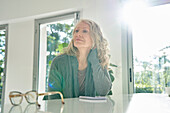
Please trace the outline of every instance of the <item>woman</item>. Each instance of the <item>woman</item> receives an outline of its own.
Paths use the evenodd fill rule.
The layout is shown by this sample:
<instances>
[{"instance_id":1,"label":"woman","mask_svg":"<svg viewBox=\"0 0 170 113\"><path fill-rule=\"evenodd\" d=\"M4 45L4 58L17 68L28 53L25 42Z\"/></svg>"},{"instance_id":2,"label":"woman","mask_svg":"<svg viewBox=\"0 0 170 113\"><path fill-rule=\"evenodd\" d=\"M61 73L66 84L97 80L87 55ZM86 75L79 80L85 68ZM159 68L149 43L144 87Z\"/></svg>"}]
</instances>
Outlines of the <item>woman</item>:
<instances>
[{"instance_id":1,"label":"woman","mask_svg":"<svg viewBox=\"0 0 170 113\"><path fill-rule=\"evenodd\" d=\"M58 91L62 92L64 97L67 98L72 98L82 96L102 96L107 95L111 88L112 84L110 77L107 71L109 62L109 57L107 45L108 45L106 39L104 39L101 31L98 25L94 22L90 20L88 20L82 19L76 26L73 32L73 38L68 46L64 51L64 53L54 58L54 59L51 65L49 76L49 82L48 91ZM49 98L59 98L55 96L52 97L52 96Z\"/></svg>"}]
</instances>

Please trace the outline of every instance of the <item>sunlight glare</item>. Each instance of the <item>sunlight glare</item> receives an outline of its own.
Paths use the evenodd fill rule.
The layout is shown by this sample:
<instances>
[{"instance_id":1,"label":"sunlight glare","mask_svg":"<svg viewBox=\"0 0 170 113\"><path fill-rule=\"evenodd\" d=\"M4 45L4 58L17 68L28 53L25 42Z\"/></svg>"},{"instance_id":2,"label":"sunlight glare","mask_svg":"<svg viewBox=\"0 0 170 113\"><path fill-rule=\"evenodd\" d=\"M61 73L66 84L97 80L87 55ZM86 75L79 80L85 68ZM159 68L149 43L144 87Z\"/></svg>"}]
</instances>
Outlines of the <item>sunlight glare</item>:
<instances>
[{"instance_id":1,"label":"sunlight glare","mask_svg":"<svg viewBox=\"0 0 170 113\"><path fill-rule=\"evenodd\" d=\"M136 21L136 17L140 17L139 16L141 17L143 13L144 14L145 13L145 9L149 8L148 7L148 6L145 2L141 1L130 1L132 2L124 3L122 11L122 18L125 23L131 26L134 25L135 21Z\"/></svg>"},{"instance_id":2,"label":"sunlight glare","mask_svg":"<svg viewBox=\"0 0 170 113\"><path fill-rule=\"evenodd\" d=\"M169 13L170 7L168 7L170 5L166 6L160 6L148 8L148 9L143 16L137 19L136 18L136 22L133 26L133 41L135 42L134 45L134 55L139 57L144 60L148 59L146 58L150 59L149 56L153 56L153 55L158 53L158 51L160 55L160 49L165 48L163 47L169 46L169 39L170 35L169 31L170 27L170 15Z\"/></svg>"}]
</instances>

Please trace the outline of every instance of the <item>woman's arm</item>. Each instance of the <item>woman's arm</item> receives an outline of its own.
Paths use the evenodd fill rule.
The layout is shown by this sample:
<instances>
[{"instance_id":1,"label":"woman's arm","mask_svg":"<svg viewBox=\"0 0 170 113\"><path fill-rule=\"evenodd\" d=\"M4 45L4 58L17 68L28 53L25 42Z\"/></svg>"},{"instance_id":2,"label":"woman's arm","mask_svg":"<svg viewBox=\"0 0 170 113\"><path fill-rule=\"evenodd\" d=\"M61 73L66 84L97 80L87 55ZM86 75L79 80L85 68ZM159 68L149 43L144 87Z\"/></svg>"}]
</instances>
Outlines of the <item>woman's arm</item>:
<instances>
[{"instance_id":1,"label":"woman's arm","mask_svg":"<svg viewBox=\"0 0 170 113\"><path fill-rule=\"evenodd\" d=\"M107 70L102 68L101 63L100 65L99 60L97 54L97 49L94 49L89 53L88 60L91 64L92 72L93 70L93 76L95 88L97 95L102 96L104 96L108 94L112 86L112 82L111 81L110 76L107 71Z\"/></svg>"},{"instance_id":2,"label":"woman's arm","mask_svg":"<svg viewBox=\"0 0 170 113\"><path fill-rule=\"evenodd\" d=\"M56 62L55 64L56 61L54 60L51 65L48 79L48 92L58 91L62 93L63 93L62 86L63 77L61 75L58 71L57 66ZM54 99L59 98L61 97L57 94L55 95L47 96L44 98L45 100L48 99Z\"/></svg>"}]
</instances>

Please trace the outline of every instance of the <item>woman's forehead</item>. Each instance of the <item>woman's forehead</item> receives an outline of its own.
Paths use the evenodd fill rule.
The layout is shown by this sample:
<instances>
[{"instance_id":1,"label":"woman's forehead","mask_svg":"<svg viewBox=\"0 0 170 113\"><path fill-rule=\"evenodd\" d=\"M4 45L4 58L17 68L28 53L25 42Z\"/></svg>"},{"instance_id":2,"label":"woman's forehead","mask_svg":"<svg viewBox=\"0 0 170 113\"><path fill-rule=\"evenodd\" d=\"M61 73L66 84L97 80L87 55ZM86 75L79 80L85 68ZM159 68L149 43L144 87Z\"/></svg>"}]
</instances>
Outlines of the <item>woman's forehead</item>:
<instances>
[{"instance_id":1,"label":"woman's forehead","mask_svg":"<svg viewBox=\"0 0 170 113\"><path fill-rule=\"evenodd\" d=\"M84 22L82 22L78 23L79 24L75 27L78 28L90 28L88 24Z\"/></svg>"}]
</instances>

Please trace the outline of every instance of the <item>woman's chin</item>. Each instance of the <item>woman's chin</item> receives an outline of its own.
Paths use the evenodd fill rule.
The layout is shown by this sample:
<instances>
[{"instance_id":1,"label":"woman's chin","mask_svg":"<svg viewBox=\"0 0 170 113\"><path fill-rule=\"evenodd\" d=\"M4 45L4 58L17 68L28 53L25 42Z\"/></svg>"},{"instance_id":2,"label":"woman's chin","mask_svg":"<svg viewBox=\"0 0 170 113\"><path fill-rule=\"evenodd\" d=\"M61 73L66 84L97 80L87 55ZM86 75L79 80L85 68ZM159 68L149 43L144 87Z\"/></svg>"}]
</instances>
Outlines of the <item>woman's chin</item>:
<instances>
[{"instance_id":1,"label":"woman's chin","mask_svg":"<svg viewBox=\"0 0 170 113\"><path fill-rule=\"evenodd\" d=\"M75 43L74 46L78 48L78 47L82 47L85 46L81 43Z\"/></svg>"},{"instance_id":2,"label":"woman's chin","mask_svg":"<svg viewBox=\"0 0 170 113\"><path fill-rule=\"evenodd\" d=\"M91 46L80 43L75 43L74 46L79 49L84 48L90 48Z\"/></svg>"}]
</instances>

